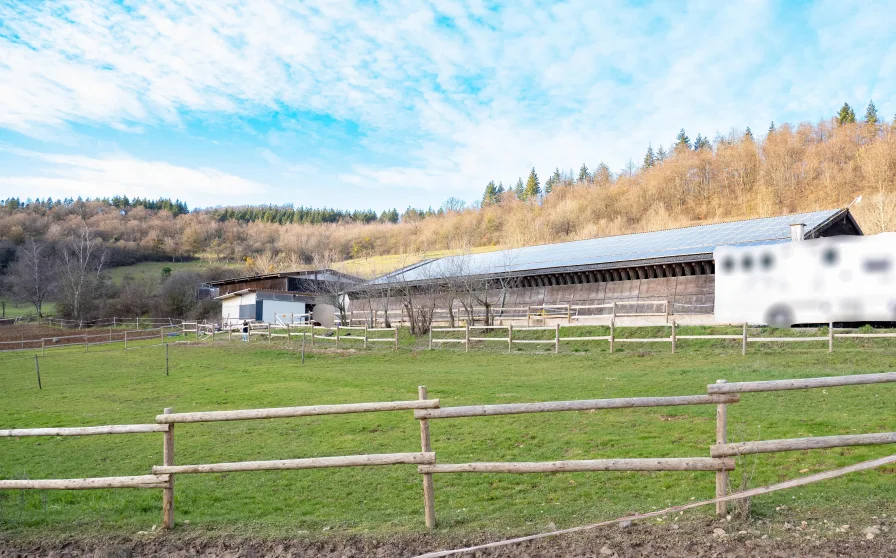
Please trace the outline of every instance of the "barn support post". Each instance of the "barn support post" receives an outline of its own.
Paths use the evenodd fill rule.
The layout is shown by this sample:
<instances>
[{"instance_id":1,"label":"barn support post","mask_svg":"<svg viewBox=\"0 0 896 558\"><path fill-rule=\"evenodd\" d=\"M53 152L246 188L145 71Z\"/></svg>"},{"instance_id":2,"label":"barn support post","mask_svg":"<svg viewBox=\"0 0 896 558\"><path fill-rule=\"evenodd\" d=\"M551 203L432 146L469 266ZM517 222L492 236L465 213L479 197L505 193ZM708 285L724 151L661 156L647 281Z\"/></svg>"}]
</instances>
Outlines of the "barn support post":
<instances>
[{"instance_id":1,"label":"barn support post","mask_svg":"<svg viewBox=\"0 0 896 558\"><path fill-rule=\"evenodd\" d=\"M747 327L747 325L746 321L743 325L742 342L742 355L746 355L748 338Z\"/></svg>"},{"instance_id":2,"label":"barn support post","mask_svg":"<svg viewBox=\"0 0 896 558\"><path fill-rule=\"evenodd\" d=\"M727 443L727 404L722 403L717 405L716 420L716 444L723 444ZM728 481L728 471L716 471L716 498L726 497ZM727 506L726 502L717 502L716 507L716 512L717 516L725 516L727 512ZM717 384L726 383L724 379L716 381Z\"/></svg>"},{"instance_id":3,"label":"barn support post","mask_svg":"<svg viewBox=\"0 0 896 558\"><path fill-rule=\"evenodd\" d=\"M423 473L424 511L426 528L431 529L435 528L434 486L432 473ZM419 419L420 424L421 442L421 451L425 453L432 452L428 419ZM428 395L426 386L418 386L418 398L421 400L426 400Z\"/></svg>"},{"instance_id":4,"label":"barn support post","mask_svg":"<svg viewBox=\"0 0 896 558\"><path fill-rule=\"evenodd\" d=\"M833 322L830 322L829 324L828 339L829 353L833 352L834 333L833 326Z\"/></svg>"},{"instance_id":5,"label":"barn support post","mask_svg":"<svg viewBox=\"0 0 896 558\"><path fill-rule=\"evenodd\" d=\"M174 474L170 474L167 487L163 489L163 528L170 529L174 527ZM168 424L168 430L163 434L164 438L163 445L163 464L166 466L174 466L174 424ZM172 408L164 408L163 414L171 414L173 410Z\"/></svg>"}]
</instances>

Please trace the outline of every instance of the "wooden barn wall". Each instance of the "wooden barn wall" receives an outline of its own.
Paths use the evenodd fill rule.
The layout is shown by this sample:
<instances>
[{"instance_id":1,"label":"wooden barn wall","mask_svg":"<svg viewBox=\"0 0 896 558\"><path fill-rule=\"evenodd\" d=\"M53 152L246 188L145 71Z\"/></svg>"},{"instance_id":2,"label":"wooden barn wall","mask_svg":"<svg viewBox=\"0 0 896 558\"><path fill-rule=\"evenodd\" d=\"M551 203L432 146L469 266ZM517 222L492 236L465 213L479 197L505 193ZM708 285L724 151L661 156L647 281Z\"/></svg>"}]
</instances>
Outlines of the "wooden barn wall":
<instances>
[{"instance_id":1,"label":"wooden barn wall","mask_svg":"<svg viewBox=\"0 0 896 558\"><path fill-rule=\"evenodd\" d=\"M668 300L675 305L670 309L670 313L690 314L697 313L709 314L713 313L715 274L673 277L638 279L566 285L513 288L507 290L502 304L499 291L492 291L488 299L495 301L494 307L515 308L555 304L589 305L625 301L657 301ZM352 310L367 310L371 305L376 309L384 309L386 300L379 298L367 299L353 299ZM392 296L389 301L389 309L396 310L402 306L400 298ZM447 305L447 301L439 301L438 306L443 307Z\"/></svg>"}]
</instances>

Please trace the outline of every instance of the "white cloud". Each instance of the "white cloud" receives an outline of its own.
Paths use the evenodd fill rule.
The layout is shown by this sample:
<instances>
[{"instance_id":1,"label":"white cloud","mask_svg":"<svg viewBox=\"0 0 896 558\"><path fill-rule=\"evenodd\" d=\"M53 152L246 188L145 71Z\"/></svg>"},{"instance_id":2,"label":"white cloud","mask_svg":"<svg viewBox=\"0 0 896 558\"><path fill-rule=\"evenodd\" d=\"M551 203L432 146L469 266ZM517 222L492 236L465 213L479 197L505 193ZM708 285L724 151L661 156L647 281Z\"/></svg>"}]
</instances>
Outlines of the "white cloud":
<instances>
[{"instance_id":1,"label":"white cloud","mask_svg":"<svg viewBox=\"0 0 896 558\"><path fill-rule=\"evenodd\" d=\"M373 3L338 0L309 4L284 0L250 1L159 0L148 3L54 1L0 5L0 127L39 137L57 136L73 122L138 133L150 127L179 128L189 118L250 117L274 111L312 113L357 123L366 153L319 170L353 185L422 187L471 199L489 179L511 181L534 165L544 177L555 166L570 168L605 160L618 170L631 157L637 161L649 142L668 146L679 128L709 136L749 125L758 132L772 119L817 119L847 100L863 103L868 96L884 98L896 85L896 54L886 1L849 5L831 0L810 8L764 2L630 5L613 1L572 0L549 5L526 0L494 10L477 1L444 0ZM258 157L280 168L296 163L283 153L276 129L259 136ZM437 25L438 17L452 18L451 26ZM95 171L69 164L78 173Z\"/></svg>"},{"instance_id":2,"label":"white cloud","mask_svg":"<svg viewBox=\"0 0 896 558\"><path fill-rule=\"evenodd\" d=\"M0 176L0 187L7 186L22 198L71 197L100 197L119 194L131 197L154 198L162 197L190 201L200 199L209 200L210 205L218 203L255 203L269 190L268 186L211 168L188 168L163 162L139 160L129 156L113 155L106 157L92 157L41 153L15 148L2 148L13 155L40 160L43 167L43 173L17 176Z\"/></svg>"}]
</instances>

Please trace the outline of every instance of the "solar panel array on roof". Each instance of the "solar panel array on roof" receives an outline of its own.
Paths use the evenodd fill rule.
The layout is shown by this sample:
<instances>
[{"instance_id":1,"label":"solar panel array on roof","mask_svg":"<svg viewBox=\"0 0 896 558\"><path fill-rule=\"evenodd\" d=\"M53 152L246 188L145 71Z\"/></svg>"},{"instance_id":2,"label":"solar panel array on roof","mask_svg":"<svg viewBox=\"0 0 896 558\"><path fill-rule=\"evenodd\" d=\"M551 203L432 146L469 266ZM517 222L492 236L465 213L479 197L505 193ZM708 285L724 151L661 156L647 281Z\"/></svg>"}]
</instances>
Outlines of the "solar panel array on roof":
<instances>
[{"instance_id":1,"label":"solar panel array on roof","mask_svg":"<svg viewBox=\"0 0 896 558\"><path fill-rule=\"evenodd\" d=\"M774 217L607 237L460 256L451 256L416 264L376 279L373 283L427 281L440 278L467 275L475 276L584 266L692 255L711 255L716 246L726 245L771 244L790 241L790 224L805 223L807 233L823 224L842 210L830 210Z\"/></svg>"}]
</instances>

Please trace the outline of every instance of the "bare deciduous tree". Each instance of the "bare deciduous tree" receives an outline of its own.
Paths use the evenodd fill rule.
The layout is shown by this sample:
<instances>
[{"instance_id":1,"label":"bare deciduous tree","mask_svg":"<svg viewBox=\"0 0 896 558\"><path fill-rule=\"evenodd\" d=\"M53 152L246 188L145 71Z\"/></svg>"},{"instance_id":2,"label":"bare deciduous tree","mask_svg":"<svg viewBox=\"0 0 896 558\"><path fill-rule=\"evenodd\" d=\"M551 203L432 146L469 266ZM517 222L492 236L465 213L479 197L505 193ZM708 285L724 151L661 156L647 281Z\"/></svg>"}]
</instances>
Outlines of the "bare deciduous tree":
<instances>
[{"instance_id":1,"label":"bare deciduous tree","mask_svg":"<svg viewBox=\"0 0 896 558\"><path fill-rule=\"evenodd\" d=\"M80 230L73 234L60 249L58 273L59 279L59 310L63 315L72 319L85 319L92 312L96 310L95 305L99 298L102 281L101 275L106 257L104 245L92 233L85 224Z\"/></svg>"},{"instance_id":2,"label":"bare deciduous tree","mask_svg":"<svg viewBox=\"0 0 896 558\"><path fill-rule=\"evenodd\" d=\"M43 305L55 286L55 271L52 261L51 248L44 243L31 238L18 250L16 260L10 267L7 280L14 296L33 305L39 318L43 316Z\"/></svg>"}]
</instances>

